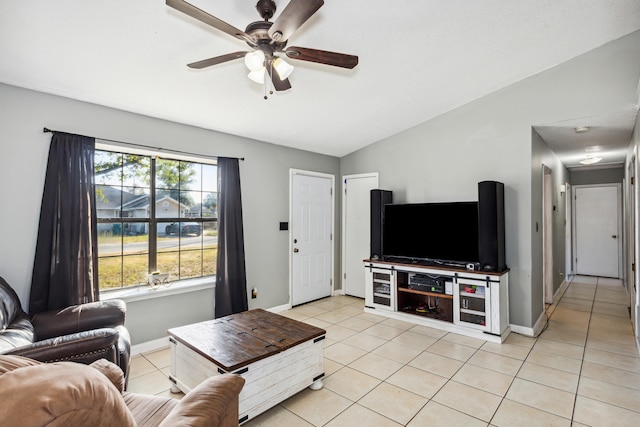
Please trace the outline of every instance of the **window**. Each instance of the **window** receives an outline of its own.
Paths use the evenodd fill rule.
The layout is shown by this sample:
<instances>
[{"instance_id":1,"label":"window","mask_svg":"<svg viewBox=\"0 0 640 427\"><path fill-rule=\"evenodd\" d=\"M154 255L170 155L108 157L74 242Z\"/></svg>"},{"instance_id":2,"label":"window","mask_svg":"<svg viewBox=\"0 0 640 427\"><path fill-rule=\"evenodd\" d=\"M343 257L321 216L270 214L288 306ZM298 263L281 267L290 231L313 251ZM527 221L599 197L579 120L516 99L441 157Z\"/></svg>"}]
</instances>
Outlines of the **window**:
<instances>
[{"instance_id":1,"label":"window","mask_svg":"<svg viewBox=\"0 0 640 427\"><path fill-rule=\"evenodd\" d=\"M154 272L169 273L167 281L214 275L217 255L217 166L213 164L95 149L95 162L96 205L98 229L98 276L101 290L116 289L147 284L148 274Z\"/></svg>"}]
</instances>

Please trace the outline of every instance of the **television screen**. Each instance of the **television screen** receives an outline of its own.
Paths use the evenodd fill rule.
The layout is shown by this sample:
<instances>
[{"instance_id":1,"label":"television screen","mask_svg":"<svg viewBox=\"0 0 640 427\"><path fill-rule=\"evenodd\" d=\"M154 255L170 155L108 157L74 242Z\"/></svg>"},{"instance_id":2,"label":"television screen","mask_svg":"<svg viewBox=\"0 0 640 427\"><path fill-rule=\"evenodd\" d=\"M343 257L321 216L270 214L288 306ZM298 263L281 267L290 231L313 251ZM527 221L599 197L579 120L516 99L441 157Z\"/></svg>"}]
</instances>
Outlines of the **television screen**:
<instances>
[{"instance_id":1,"label":"television screen","mask_svg":"<svg viewBox=\"0 0 640 427\"><path fill-rule=\"evenodd\" d=\"M454 202L450 203L398 204L384 205L383 244L383 257L397 257L438 262L470 263L479 261L478 236L478 202Z\"/></svg>"}]
</instances>

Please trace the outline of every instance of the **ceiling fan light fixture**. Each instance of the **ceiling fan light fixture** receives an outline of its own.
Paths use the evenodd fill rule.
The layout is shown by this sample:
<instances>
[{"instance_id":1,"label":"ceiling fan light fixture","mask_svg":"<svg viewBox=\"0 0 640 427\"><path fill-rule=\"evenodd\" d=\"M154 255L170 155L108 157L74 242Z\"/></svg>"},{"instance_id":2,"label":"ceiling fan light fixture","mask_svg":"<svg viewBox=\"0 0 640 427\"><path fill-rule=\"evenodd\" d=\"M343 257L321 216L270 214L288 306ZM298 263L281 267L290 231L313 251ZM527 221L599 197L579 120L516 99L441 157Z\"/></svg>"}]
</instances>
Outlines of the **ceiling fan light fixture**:
<instances>
[{"instance_id":1,"label":"ceiling fan light fixture","mask_svg":"<svg viewBox=\"0 0 640 427\"><path fill-rule=\"evenodd\" d=\"M262 67L262 68L256 71L251 71L248 75L249 79L259 84L264 84L266 71L264 67Z\"/></svg>"},{"instance_id":2,"label":"ceiling fan light fixture","mask_svg":"<svg viewBox=\"0 0 640 427\"><path fill-rule=\"evenodd\" d=\"M586 165L591 165L599 162L603 159L600 157L596 157L590 156L580 161L581 164Z\"/></svg>"},{"instance_id":3,"label":"ceiling fan light fixture","mask_svg":"<svg viewBox=\"0 0 640 427\"><path fill-rule=\"evenodd\" d=\"M245 55L245 64L247 68L253 72L259 71L264 68L265 54L260 50L256 50Z\"/></svg>"},{"instance_id":4,"label":"ceiling fan light fixture","mask_svg":"<svg viewBox=\"0 0 640 427\"><path fill-rule=\"evenodd\" d=\"M290 76L294 69L294 67L278 56L273 62L273 66L281 80L285 80Z\"/></svg>"}]
</instances>

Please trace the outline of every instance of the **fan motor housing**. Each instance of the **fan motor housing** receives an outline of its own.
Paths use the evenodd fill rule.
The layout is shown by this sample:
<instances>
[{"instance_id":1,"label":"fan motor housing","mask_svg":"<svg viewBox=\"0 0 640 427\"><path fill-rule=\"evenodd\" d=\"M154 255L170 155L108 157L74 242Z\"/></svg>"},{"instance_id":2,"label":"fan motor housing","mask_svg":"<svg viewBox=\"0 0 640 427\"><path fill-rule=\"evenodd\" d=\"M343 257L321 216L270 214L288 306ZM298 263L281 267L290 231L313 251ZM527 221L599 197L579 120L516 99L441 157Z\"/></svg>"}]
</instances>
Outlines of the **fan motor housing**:
<instances>
[{"instance_id":1,"label":"fan motor housing","mask_svg":"<svg viewBox=\"0 0 640 427\"><path fill-rule=\"evenodd\" d=\"M250 23L246 28L245 32L254 40L256 44L260 45L265 44L272 44L273 48L277 51L282 50L286 46L286 42L280 42L272 41L271 37L269 36L268 31L273 24L272 22L266 21L258 21Z\"/></svg>"},{"instance_id":2,"label":"fan motor housing","mask_svg":"<svg viewBox=\"0 0 640 427\"><path fill-rule=\"evenodd\" d=\"M276 3L272 0L259 0L256 5L256 8L263 19L268 20L272 18L274 14L276 9Z\"/></svg>"}]
</instances>

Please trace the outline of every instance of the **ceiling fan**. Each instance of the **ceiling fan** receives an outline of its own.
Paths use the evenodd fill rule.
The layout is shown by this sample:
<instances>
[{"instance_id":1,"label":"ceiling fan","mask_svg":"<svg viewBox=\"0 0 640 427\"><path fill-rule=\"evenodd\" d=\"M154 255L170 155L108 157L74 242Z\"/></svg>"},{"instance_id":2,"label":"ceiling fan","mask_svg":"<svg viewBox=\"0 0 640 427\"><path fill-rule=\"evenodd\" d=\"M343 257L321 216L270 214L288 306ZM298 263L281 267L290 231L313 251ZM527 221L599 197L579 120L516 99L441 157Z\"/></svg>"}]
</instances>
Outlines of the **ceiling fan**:
<instances>
[{"instance_id":1,"label":"ceiling fan","mask_svg":"<svg viewBox=\"0 0 640 427\"><path fill-rule=\"evenodd\" d=\"M269 21L277 10L274 0L258 0L256 8L264 21L251 22L243 31L211 15L183 0L166 0L167 5L189 16L247 43L254 50L250 51L238 51L187 64L189 68L200 69L245 57L245 63L250 70L249 78L259 83L264 83L265 74L269 76L276 91L283 91L292 88L288 78L293 68L277 54L284 54L288 58L350 69L354 68L358 63L358 56L301 47L286 47L288 41L295 31L301 26L324 4L324 0L291 0L273 23Z\"/></svg>"}]
</instances>

